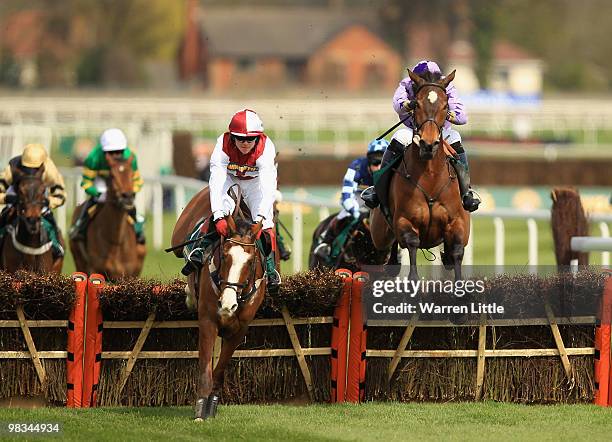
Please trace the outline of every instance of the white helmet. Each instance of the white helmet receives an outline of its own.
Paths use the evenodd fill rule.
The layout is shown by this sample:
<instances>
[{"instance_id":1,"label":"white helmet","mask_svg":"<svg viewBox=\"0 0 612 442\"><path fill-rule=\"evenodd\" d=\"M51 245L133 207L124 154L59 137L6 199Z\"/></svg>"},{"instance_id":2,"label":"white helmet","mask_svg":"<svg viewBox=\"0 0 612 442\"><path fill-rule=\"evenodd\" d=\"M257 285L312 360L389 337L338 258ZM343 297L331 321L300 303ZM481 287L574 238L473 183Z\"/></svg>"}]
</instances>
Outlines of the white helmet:
<instances>
[{"instance_id":1,"label":"white helmet","mask_svg":"<svg viewBox=\"0 0 612 442\"><path fill-rule=\"evenodd\" d=\"M104 152L109 152L121 150L125 149L127 146L127 140L123 132L119 129L115 128L111 128L104 131L101 136L100 141L102 148Z\"/></svg>"}]
</instances>

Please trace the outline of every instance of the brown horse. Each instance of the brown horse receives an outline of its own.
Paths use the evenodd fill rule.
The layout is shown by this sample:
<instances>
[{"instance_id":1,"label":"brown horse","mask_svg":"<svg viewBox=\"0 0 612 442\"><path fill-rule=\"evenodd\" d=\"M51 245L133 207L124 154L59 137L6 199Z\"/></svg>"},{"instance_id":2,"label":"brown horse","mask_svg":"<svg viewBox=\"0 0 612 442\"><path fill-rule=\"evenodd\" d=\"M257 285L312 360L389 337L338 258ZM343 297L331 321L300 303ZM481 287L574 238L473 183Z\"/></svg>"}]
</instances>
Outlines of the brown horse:
<instances>
[{"instance_id":1,"label":"brown horse","mask_svg":"<svg viewBox=\"0 0 612 442\"><path fill-rule=\"evenodd\" d=\"M95 212L87 227L86 241L70 240L70 245L77 270L88 274L99 273L112 280L127 276L138 276L141 272L146 251L145 245L137 243L136 236L129 213L134 209L135 192L134 192L132 164L135 157L131 156L126 160L121 160L107 154L106 158L109 165L109 175L106 180L107 189L106 200L97 204L95 208ZM83 203L74 212L72 221L73 225L80 212L85 207Z\"/></svg>"},{"instance_id":2,"label":"brown horse","mask_svg":"<svg viewBox=\"0 0 612 442\"><path fill-rule=\"evenodd\" d=\"M428 249L444 243L443 263L447 269L454 269L455 279L461 279L461 264L465 247L469 238L470 221L469 214L462 207L458 184L447 158L447 146L442 137L442 130L448 110L448 100L446 89L455 76L455 71L435 82L429 82L408 70L410 77L416 86L416 96L417 106L414 112L414 119L417 127L411 144L405 148L401 163L394 172L390 184L388 202L392 219L390 226L379 208L372 211L371 220L371 229L374 245L381 250L387 249L393 243L394 247L391 257L395 258L397 245L408 249L410 258L410 278L418 278L416 263L416 253L418 248Z\"/></svg>"},{"instance_id":3,"label":"brown horse","mask_svg":"<svg viewBox=\"0 0 612 442\"><path fill-rule=\"evenodd\" d=\"M63 265L63 256L53 260L51 245L51 239L42 223L43 211L48 210L48 201L46 197L46 187L42 180L44 170L42 166L35 174L31 175L22 174L14 177L14 187L19 200L12 209L13 213L8 215L7 230L3 243L1 257L1 266L3 270L13 272L19 269L24 269L40 273L49 272L60 273ZM58 228L57 232L59 242L63 247L63 239ZM16 224L11 223L11 218L16 220Z\"/></svg>"},{"instance_id":4,"label":"brown horse","mask_svg":"<svg viewBox=\"0 0 612 442\"><path fill-rule=\"evenodd\" d=\"M264 259L256 245L256 239L262 228L262 223L253 224L248 220L235 215L227 217L229 235L221 244L205 263L201 271L193 273L188 277L189 292L196 293L199 328L199 352L200 374L195 414L196 421L215 416L223 384L225 369L232 355L247 333L248 328L264 298L266 290L266 281L264 269ZM185 208L175 227L172 242L173 247L180 244L203 216L210 217L210 208L207 188L199 192ZM214 343L218 334L223 338L220 356L214 371L212 360ZM182 254L177 250L177 257Z\"/></svg>"}]
</instances>

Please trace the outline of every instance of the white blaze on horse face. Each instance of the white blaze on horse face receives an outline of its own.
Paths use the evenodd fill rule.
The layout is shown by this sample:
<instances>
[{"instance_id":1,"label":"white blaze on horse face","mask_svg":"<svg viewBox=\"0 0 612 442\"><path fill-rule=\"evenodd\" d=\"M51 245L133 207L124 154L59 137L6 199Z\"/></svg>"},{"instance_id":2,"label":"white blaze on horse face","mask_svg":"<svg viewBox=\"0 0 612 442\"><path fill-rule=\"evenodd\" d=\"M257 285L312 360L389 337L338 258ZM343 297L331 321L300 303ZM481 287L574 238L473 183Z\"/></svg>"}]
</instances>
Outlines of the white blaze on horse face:
<instances>
[{"instance_id":1,"label":"white blaze on horse face","mask_svg":"<svg viewBox=\"0 0 612 442\"><path fill-rule=\"evenodd\" d=\"M437 101L438 97L437 93L433 90L429 92L427 98L429 102L433 104Z\"/></svg>"},{"instance_id":2,"label":"white blaze on horse face","mask_svg":"<svg viewBox=\"0 0 612 442\"><path fill-rule=\"evenodd\" d=\"M248 260L250 255L239 245L236 245L231 247L228 253L232 259L232 263L227 276L227 281L231 283L240 283L240 276L244 267ZM233 314L237 307L237 292L232 288L225 288L222 293L221 298L221 311L226 314Z\"/></svg>"}]
</instances>

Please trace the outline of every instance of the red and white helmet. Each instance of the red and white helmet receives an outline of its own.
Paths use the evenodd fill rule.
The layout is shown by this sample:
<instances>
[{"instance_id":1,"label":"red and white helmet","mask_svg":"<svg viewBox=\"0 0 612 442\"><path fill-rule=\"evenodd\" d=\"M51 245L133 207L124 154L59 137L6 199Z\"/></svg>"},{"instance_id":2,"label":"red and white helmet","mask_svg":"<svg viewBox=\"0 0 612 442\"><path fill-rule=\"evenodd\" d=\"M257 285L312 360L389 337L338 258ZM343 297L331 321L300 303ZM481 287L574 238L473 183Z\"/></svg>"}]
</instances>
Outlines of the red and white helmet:
<instances>
[{"instance_id":1,"label":"red and white helmet","mask_svg":"<svg viewBox=\"0 0 612 442\"><path fill-rule=\"evenodd\" d=\"M244 109L234 114L229 125L229 130L232 135L241 136L257 136L262 134L264 130L262 121L261 120L257 113L249 109Z\"/></svg>"}]
</instances>

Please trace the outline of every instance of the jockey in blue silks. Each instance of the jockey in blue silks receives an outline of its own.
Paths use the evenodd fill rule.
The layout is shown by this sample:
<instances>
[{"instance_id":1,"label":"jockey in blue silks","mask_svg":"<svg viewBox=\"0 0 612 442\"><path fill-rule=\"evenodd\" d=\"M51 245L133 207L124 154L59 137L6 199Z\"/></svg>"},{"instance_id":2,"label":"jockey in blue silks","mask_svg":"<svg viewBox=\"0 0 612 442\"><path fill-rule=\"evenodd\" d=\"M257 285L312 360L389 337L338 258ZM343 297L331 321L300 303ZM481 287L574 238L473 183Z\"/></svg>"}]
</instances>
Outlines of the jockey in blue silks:
<instances>
[{"instance_id":1,"label":"jockey in blue silks","mask_svg":"<svg viewBox=\"0 0 612 442\"><path fill-rule=\"evenodd\" d=\"M341 199L341 203L342 209L330 223L323 235L322 242L317 246L313 252L319 257L324 259L328 258L331 252L331 244L334 239L352 220L360 218L360 204L357 196L365 189L373 185L373 173L380 169L383 155L389 145L388 141L382 139L380 140L374 140L369 143L366 156L355 159L349 166L344 176L343 181Z\"/></svg>"},{"instance_id":2,"label":"jockey in blue silks","mask_svg":"<svg viewBox=\"0 0 612 442\"><path fill-rule=\"evenodd\" d=\"M452 160L451 164L456 171L459 182L463 208L470 212L476 211L481 202L471 189L468 162L460 134L451 125L463 125L467 123L467 113L455 87L452 83L447 86L446 91L448 98L448 111L446 120L442 130L442 136L447 143L452 146L458 155L458 160ZM394 94L393 101L393 107L400 119L404 121L404 127L396 131L392 138L391 142L383 160L383 167L403 152L412 142L416 125L412 115L415 104L416 92L414 82L407 76L399 84ZM422 60L414 66L413 72L429 82L437 81L443 76L437 63L427 60ZM363 196L367 206L371 208L378 206L378 199L372 187Z\"/></svg>"}]
</instances>

